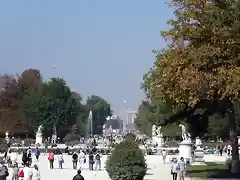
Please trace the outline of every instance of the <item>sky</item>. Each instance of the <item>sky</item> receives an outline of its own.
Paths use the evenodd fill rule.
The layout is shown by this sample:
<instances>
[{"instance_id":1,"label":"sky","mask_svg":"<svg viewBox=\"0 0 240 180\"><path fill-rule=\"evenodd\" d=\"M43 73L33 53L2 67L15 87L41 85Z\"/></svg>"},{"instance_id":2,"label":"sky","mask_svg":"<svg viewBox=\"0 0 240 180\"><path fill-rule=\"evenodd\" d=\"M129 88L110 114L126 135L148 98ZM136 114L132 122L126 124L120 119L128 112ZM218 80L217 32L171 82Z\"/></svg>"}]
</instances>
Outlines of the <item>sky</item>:
<instances>
[{"instance_id":1,"label":"sky","mask_svg":"<svg viewBox=\"0 0 240 180\"><path fill-rule=\"evenodd\" d=\"M165 43L160 35L160 31L168 28L167 21L173 17L172 9L169 9L165 0L153 0L149 1L129 0L123 0L119 1L115 0L43 0L39 1L27 0L0 1L0 73L3 74L7 73L12 75L19 74L26 69L32 68L40 70L45 81L52 77L60 77L64 78L73 91L79 92L85 99L92 95L97 95L102 97L113 106L112 108L116 114L123 112L125 108L137 109L141 101L145 99L145 94L140 88L143 75L146 72L152 67L155 60L152 50L160 50L165 47Z\"/></svg>"}]
</instances>

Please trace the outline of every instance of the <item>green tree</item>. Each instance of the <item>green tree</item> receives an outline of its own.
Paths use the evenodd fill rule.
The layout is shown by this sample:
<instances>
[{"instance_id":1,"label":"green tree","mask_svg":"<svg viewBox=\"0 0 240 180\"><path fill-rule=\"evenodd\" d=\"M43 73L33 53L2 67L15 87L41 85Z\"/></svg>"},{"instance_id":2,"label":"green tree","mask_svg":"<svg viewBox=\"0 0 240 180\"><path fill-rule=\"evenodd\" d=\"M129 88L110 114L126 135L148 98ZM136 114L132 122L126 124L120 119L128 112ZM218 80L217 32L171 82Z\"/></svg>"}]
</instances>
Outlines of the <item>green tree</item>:
<instances>
[{"instance_id":1,"label":"green tree","mask_svg":"<svg viewBox=\"0 0 240 180\"><path fill-rule=\"evenodd\" d=\"M64 80L60 78L52 78L50 81L42 83L40 87L34 91L24 97L24 110L26 119L26 123L31 125L33 130L35 131L39 125L43 125L44 136L47 137L51 136L52 130L53 125L56 125L58 134L60 138L63 138L66 134L72 130L72 126L77 123L76 122L77 117L81 111L81 106L80 102L75 99L72 95L70 88L66 84Z\"/></svg>"},{"instance_id":2,"label":"green tree","mask_svg":"<svg viewBox=\"0 0 240 180\"><path fill-rule=\"evenodd\" d=\"M93 125L93 134L102 134L102 126L105 124L107 116L109 116L113 113L112 112L110 104L106 103L108 102L102 98L98 96L92 95L90 98L89 96L86 103L86 107L90 110L88 111L92 111Z\"/></svg>"},{"instance_id":3,"label":"green tree","mask_svg":"<svg viewBox=\"0 0 240 180\"><path fill-rule=\"evenodd\" d=\"M210 139L215 139L216 141L216 138L224 138L224 139L228 138L229 132L228 123L228 119L227 121L226 117L223 117L218 114L214 114L214 115L209 117L208 127L207 132L205 136L210 137L212 138Z\"/></svg>"},{"instance_id":4,"label":"green tree","mask_svg":"<svg viewBox=\"0 0 240 180\"><path fill-rule=\"evenodd\" d=\"M240 40L239 30L240 28L239 12L240 2L235 0L223 1L209 1L201 0L197 1L193 0L186 1L178 0L172 0L171 4L174 9L176 18L167 22L172 27L168 30L162 32L162 36L170 43L167 49L158 54L153 68L145 75L143 87L151 99L158 101L165 102L169 101L173 102L175 106L187 109L196 110L196 106L206 105L206 101L210 104L214 105L214 107L205 106L204 116L209 116L216 112L228 115L228 122L230 133L230 138L232 145L232 172L239 172L239 160L236 129L236 121L234 113L234 105L238 104L239 96L239 88L240 66L239 62ZM213 110L215 107L215 112Z\"/></svg>"},{"instance_id":5,"label":"green tree","mask_svg":"<svg viewBox=\"0 0 240 180\"><path fill-rule=\"evenodd\" d=\"M159 125L166 124L162 127L162 131L164 135L164 136L171 137L175 137L180 135L179 131L180 129L177 123L167 124L166 122L173 113L173 110L170 104L162 103L155 104L148 101L142 101L142 103L139 107L137 116L135 120L135 124L138 129L141 133L146 134L151 137L152 131L152 125Z\"/></svg>"},{"instance_id":6,"label":"green tree","mask_svg":"<svg viewBox=\"0 0 240 180\"><path fill-rule=\"evenodd\" d=\"M139 106L137 115L134 122L137 128L140 132L140 133L145 134L149 136L151 136L152 132L152 126L154 122L153 121L153 113L151 112L151 108L152 108L149 101L142 101L142 104Z\"/></svg>"}]
</instances>

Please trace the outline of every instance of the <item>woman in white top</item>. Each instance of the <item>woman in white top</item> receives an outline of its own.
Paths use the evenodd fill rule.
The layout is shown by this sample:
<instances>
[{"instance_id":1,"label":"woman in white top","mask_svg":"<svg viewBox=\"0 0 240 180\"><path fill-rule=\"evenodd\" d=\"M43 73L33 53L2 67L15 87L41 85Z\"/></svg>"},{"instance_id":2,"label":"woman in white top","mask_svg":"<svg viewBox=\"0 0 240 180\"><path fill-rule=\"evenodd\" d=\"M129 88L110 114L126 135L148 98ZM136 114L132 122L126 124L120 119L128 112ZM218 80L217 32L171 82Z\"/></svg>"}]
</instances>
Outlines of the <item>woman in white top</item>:
<instances>
[{"instance_id":1,"label":"woman in white top","mask_svg":"<svg viewBox=\"0 0 240 180\"><path fill-rule=\"evenodd\" d=\"M84 164L86 161L86 157L83 151L81 149L79 155L79 157L78 155L80 165L80 169L83 169L84 168Z\"/></svg>"},{"instance_id":2,"label":"woman in white top","mask_svg":"<svg viewBox=\"0 0 240 180\"><path fill-rule=\"evenodd\" d=\"M34 168L32 172L32 179L30 180L40 180L40 170L39 172L38 167L35 163Z\"/></svg>"}]
</instances>

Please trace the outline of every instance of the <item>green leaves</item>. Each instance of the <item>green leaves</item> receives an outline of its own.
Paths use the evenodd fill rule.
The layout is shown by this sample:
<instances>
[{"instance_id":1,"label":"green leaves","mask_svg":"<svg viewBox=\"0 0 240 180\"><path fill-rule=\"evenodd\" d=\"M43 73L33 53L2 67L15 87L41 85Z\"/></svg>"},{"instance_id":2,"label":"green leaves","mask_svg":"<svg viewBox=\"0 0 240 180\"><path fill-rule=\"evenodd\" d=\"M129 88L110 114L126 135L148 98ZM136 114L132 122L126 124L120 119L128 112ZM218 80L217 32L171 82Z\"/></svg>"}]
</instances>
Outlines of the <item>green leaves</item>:
<instances>
[{"instance_id":1,"label":"green leaves","mask_svg":"<svg viewBox=\"0 0 240 180\"><path fill-rule=\"evenodd\" d=\"M90 110L88 111L92 111L93 121L93 126L94 134L101 134L102 132L102 127L106 121L107 116L109 116L112 114L112 110L111 109L110 104L109 104L102 98L98 96L92 95L90 98L89 96L86 103L86 107Z\"/></svg>"},{"instance_id":2,"label":"green leaves","mask_svg":"<svg viewBox=\"0 0 240 180\"><path fill-rule=\"evenodd\" d=\"M145 160L144 155L141 149L139 148L137 143L130 138L125 140L119 144L116 145L116 146L108 158L106 164L106 169L109 175L112 180L143 180L145 175L146 175L147 166Z\"/></svg>"},{"instance_id":3,"label":"green leaves","mask_svg":"<svg viewBox=\"0 0 240 180\"><path fill-rule=\"evenodd\" d=\"M78 101L73 97L69 87L68 87L63 79L57 78L53 78L49 81L41 84L41 86L36 90L31 92L30 96L24 96L24 110L26 118L26 123L31 124L35 131L39 125L43 125L44 129L43 131L46 138L47 137L51 136L52 130L53 125L55 124L59 132L58 133L60 137L64 137L69 130L70 132L72 125L76 123L76 119L79 113L82 106L79 101Z\"/></svg>"}]
</instances>

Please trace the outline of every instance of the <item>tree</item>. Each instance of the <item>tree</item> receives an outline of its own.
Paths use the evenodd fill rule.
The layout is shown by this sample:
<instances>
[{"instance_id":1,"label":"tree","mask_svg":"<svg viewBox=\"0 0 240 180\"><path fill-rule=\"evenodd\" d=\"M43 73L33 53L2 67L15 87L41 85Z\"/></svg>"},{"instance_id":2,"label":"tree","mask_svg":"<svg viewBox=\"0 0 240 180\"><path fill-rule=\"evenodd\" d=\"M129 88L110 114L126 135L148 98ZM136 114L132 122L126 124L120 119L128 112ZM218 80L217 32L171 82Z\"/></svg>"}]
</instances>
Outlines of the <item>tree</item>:
<instances>
[{"instance_id":1,"label":"tree","mask_svg":"<svg viewBox=\"0 0 240 180\"><path fill-rule=\"evenodd\" d=\"M40 86L42 82L42 77L39 70L35 69L28 69L24 71L23 72L18 78L18 84L19 88L22 92L24 94L29 93L33 90L35 90L40 87Z\"/></svg>"},{"instance_id":2,"label":"tree","mask_svg":"<svg viewBox=\"0 0 240 180\"><path fill-rule=\"evenodd\" d=\"M9 131L13 134L19 134L20 131L23 130L20 119L19 120L17 112L18 108L19 92L17 80L12 76L7 74L6 74L0 77L0 90L1 88L0 95L0 117L1 131L0 129L1 134L4 134L4 132Z\"/></svg>"},{"instance_id":3,"label":"tree","mask_svg":"<svg viewBox=\"0 0 240 180\"><path fill-rule=\"evenodd\" d=\"M112 112L110 104L106 103L108 102L102 98L98 96L92 95L90 98L89 96L86 103L86 107L90 110L88 111L92 111L93 125L93 134L102 134L102 127L105 123L108 116L111 116Z\"/></svg>"},{"instance_id":4,"label":"tree","mask_svg":"<svg viewBox=\"0 0 240 180\"><path fill-rule=\"evenodd\" d=\"M66 134L72 130L72 125L76 124L76 120L78 116L82 106L78 100L73 96L71 91L64 80L60 78L52 78L50 81L42 83L40 87L34 91L31 92L30 95L25 95L24 100L24 110L26 118L26 123L31 125L35 131L39 125L43 125L44 130L43 131L45 137L49 137L52 133L52 129L53 125L56 125L58 134L60 138L63 138Z\"/></svg>"},{"instance_id":5,"label":"tree","mask_svg":"<svg viewBox=\"0 0 240 180\"><path fill-rule=\"evenodd\" d=\"M194 112L201 105L204 111L200 116L209 116L215 113L226 114L228 117L228 122L230 133L230 138L232 145L232 172L239 172L239 160L236 129L236 121L234 113L234 106L239 102L239 94L240 66L239 62L240 40L239 30L240 28L239 12L240 2L232 0L226 1L208 1L202 0L198 1L192 0L187 1L177 0L172 0L172 5L175 9L175 13L176 19L167 23L173 27L169 30L163 31L162 35L169 43L168 49L164 50L156 55L156 61L153 68L145 75L144 80L143 87L150 98L160 102L164 102L171 101L177 107L183 108L187 111ZM207 106L203 107L206 103L214 105L214 107Z\"/></svg>"},{"instance_id":6,"label":"tree","mask_svg":"<svg viewBox=\"0 0 240 180\"><path fill-rule=\"evenodd\" d=\"M173 113L173 111L170 105L165 103L154 104L149 101L142 101L142 103L139 107L138 109L138 113L136 118L135 123L138 129L141 133L146 134L151 137L152 131L152 125L159 125L164 124L167 120ZM175 137L180 135L179 130L180 130L177 123L172 123L174 124L166 124L166 125L162 127L162 131L164 135L164 136L171 137Z\"/></svg>"}]
</instances>

